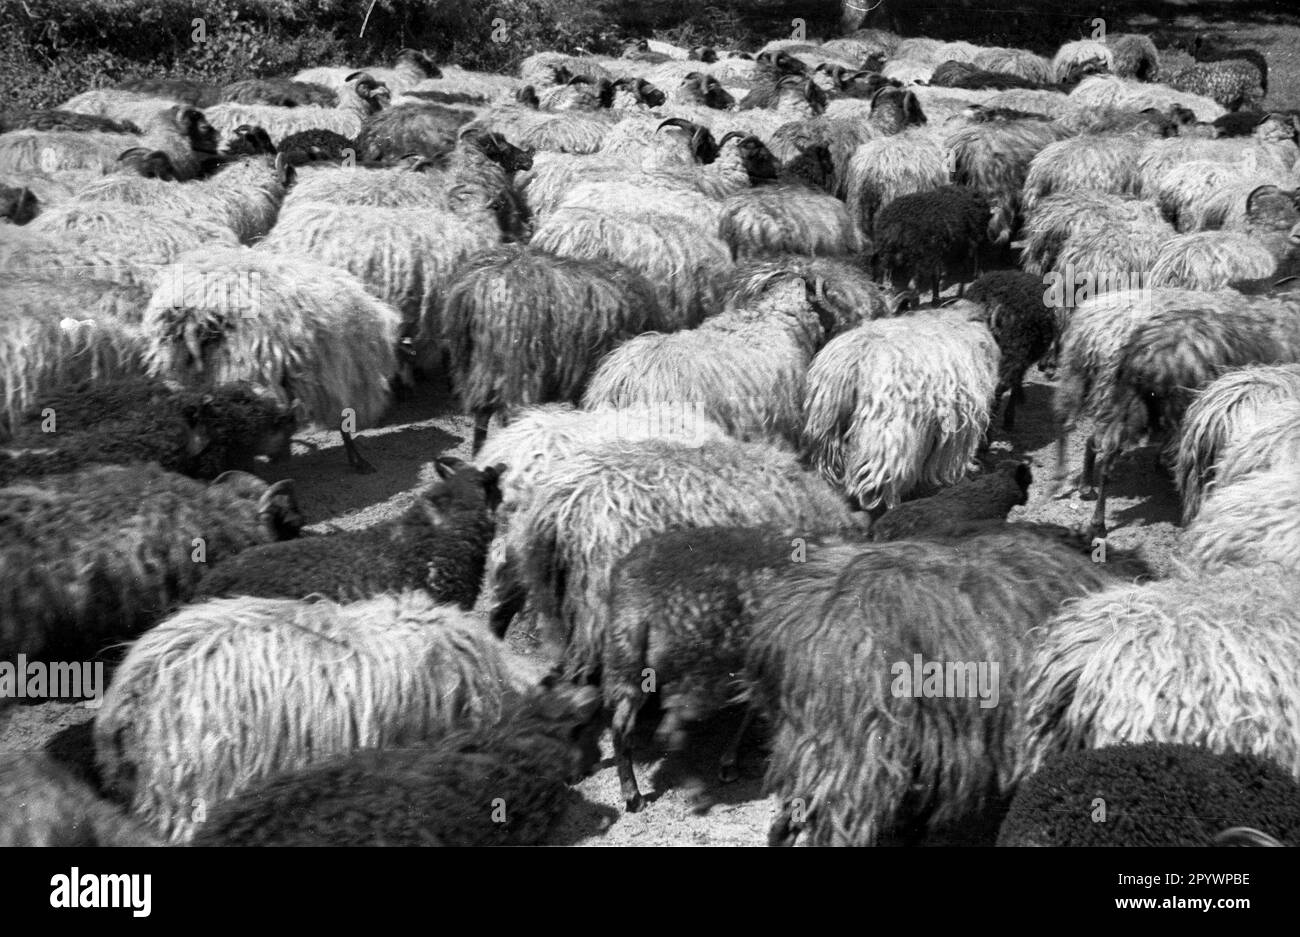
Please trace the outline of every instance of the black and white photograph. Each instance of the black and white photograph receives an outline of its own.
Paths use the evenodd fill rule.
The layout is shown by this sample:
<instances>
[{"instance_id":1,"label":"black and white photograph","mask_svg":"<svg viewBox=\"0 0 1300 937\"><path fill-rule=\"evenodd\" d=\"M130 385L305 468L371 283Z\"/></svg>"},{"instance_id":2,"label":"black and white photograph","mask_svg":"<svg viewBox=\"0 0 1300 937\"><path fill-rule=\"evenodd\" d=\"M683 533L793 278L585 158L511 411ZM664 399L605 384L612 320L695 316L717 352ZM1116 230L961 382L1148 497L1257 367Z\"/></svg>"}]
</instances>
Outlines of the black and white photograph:
<instances>
[{"instance_id":1,"label":"black and white photograph","mask_svg":"<svg viewBox=\"0 0 1300 937\"><path fill-rule=\"evenodd\" d=\"M1300 6L1275 0L0 0L0 644L0 845L73 847L446 846L1272 847L1300 845ZM1245 868L1220 849L1174 864L1113 856L1093 892L1098 905L1231 912L1252 907ZM148 907L148 882L108 882L111 861L68 863L33 901L55 908Z\"/></svg>"}]
</instances>

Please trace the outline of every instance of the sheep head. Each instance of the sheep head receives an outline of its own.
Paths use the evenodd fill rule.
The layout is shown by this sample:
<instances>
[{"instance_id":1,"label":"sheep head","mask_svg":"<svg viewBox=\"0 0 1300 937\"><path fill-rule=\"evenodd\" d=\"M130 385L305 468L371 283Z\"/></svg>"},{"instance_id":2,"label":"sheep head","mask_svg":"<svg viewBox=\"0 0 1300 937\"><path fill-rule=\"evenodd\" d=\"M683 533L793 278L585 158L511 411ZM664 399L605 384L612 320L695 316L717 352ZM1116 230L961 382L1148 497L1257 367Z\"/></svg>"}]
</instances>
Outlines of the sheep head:
<instances>
[{"instance_id":1,"label":"sheep head","mask_svg":"<svg viewBox=\"0 0 1300 937\"><path fill-rule=\"evenodd\" d=\"M534 151L521 149L507 141L504 136L498 133L477 128L463 131L460 137L462 143L476 148L486 157L499 165L508 173L531 169L533 161Z\"/></svg>"},{"instance_id":2,"label":"sheep head","mask_svg":"<svg viewBox=\"0 0 1300 937\"><path fill-rule=\"evenodd\" d=\"M526 85L515 92L515 100L521 104L535 110L540 108L540 100L533 85Z\"/></svg>"},{"instance_id":3,"label":"sheep head","mask_svg":"<svg viewBox=\"0 0 1300 937\"><path fill-rule=\"evenodd\" d=\"M415 70L427 78L440 78L444 75L430 56L420 51L408 48L404 48L398 51L396 59L397 66L406 66Z\"/></svg>"},{"instance_id":4,"label":"sheep head","mask_svg":"<svg viewBox=\"0 0 1300 937\"><path fill-rule=\"evenodd\" d=\"M698 46L691 49L688 54L688 60L699 61L709 64L714 63L718 61L718 56L716 50L709 46Z\"/></svg>"},{"instance_id":5,"label":"sheep head","mask_svg":"<svg viewBox=\"0 0 1300 937\"><path fill-rule=\"evenodd\" d=\"M204 114L196 108L187 106L176 106L173 110L173 120L180 133L188 139L191 149L197 152L216 154L218 147L218 132L207 120Z\"/></svg>"},{"instance_id":6,"label":"sheep head","mask_svg":"<svg viewBox=\"0 0 1300 937\"><path fill-rule=\"evenodd\" d=\"M729 131L719 143L719 152L726 150L732 140L738 140L734 148L749 178L751 186L778 181L779 169L776 159L769 149L757 136L745 134L739 131Z\"/></svg>"},{"instance_id":7,"label":"sheep head","mask_svg":"<svg viewBox=\"0 0 1300 937\"><path fill-rule=\"evenodd\" d=\"M347 86L356 97L364 103L368 114L374 114L388 106L391 100L391 93L388 87L368 73L363 71L352 72L345 80Z\"/></svg>"},{"instance_id":8,"label":"sheep head","mask_svg":"<svg viewBox=\"0 0 1300 937\"><path fill-rule=\"evenodd\" d=\"M656 132L668 126L681 128L689 134L691 155L696 161L703 164L712 163L717 157L719 148L710 131L706 128L683 118L669 118L658 125Z\"/></svg>"}]
</instances>

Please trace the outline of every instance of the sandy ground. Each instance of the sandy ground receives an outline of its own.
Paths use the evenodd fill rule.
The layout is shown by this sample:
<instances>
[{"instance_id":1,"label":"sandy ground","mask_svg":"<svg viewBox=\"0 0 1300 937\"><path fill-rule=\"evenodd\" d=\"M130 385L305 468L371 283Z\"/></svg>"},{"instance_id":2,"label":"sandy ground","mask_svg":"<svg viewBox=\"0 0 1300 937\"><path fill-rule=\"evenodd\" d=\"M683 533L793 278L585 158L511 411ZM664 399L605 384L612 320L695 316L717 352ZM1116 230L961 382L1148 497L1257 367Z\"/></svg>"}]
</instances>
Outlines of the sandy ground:
<instances>
[{"instance_id":1,"label":"sandy ground","mask_svg":"<svg viewBox=\"0 0 1300 937\"><path fill-rule=\"evenodd\" d=\"M760 738L753 738L742 754L740 780L727 786L714 781L717 759L731 724L726 718L702 731L688 759L656 759L648 744L636 776L649 804L638 814L625 814L608 743L600 769L576 789L570 810L554 832L553 843L582 845L763 845L775 805L761 793L764 762ZM362 433L359 444L378 471L370 476L349 472L336 434L318 433L299 436L292 461L267 471L267 479L295 478L303 512L319 528L357 528L392 517L410 503L413 489L433 479L432 460L442 454L467 458L471 425L445 388L425 387L394 407L384 426ZM1131 453L1118 464L1109 504L1110 543L1117 548L1140 550L1162 572L1176 553L1179 534L1177 496L1170 481L1155 470L1153 446ZM1055 431L1051 413L1052 385L1032 371L1015 433L995 431L989 461L1012 456L1032 461L1036 478L1028 505L1015 509L1011 517L1080 527L1086 524L1094 505L1075 496L1055 498ZM1261 48L1271 64L1270 107L1300 107L1300 28L1263 25L1232 29L1239 42ZM17 707L0 733L0 754L37 749L62 729L87 722L94 714L80 704L47 703ZM541 672L547 664L531 635L512 632L509 639L521 665ZM711 808L701 814L682 779L692 770L706 781ZM1082 434L1075 434L1068 447L1068 466L1076 472L1082 456ZM1173 26L1197 29L1194 19L1182 17ZM1134 22L1139 29L1154 29L1155 23ZM1228 24L1215 24L1216 32L1228 32Z\"/></svg>"}]
</instances>

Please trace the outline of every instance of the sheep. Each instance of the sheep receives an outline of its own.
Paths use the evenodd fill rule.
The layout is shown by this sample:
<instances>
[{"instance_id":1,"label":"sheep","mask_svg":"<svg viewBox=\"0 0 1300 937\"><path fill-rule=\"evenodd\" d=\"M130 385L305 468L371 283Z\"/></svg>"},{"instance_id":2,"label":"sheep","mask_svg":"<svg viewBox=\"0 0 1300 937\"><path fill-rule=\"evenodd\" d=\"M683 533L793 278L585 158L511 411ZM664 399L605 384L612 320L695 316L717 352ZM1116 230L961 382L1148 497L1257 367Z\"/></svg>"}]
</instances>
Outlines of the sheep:
<instances>
[{"instance_id":1,"label":"sheep","mask_svg":"<svg viewBox=\"0 0 1300 937\"><path fill-rule=\"evenodd\" d=\"M1145 197L1155 196L1165 175L1177 166L1195 160L1208 160L1237 166L1244 176L1262 175L1268 178L1285 177L1295 162L1297 150L1291 139L1276 140L1269 137L1272 131L1269 126L1261 125L1262 131L1250 139L1205 139L1194 137L1179 137L1146 142L1138 162L1138 181L1134 192Z\"/></svg>"},{"instance_id":2,"label":"sheep","mask_svg":"<svg viewBox=\"0 0 1300 937\"><path fill-rule=\"evenodd\" d=\"M656 289L662 310L674 328L689 327L716 309L720 296L720 280L729 274L732 264L729 248L714 236L699 231L691 223L647 209L634 215L624 213L610 214L586 208L568 208L552 213L536 230L530 243L533 248L576 259L620 262L646 277Z\"/></svg>"},{"instance_id":3,"label":"sheep","mask_svg":"<svg viewBox=\"0 0 1300 937\"><path fill-rule=\"evenodd\" d=\"M415 503L395 519L363 529L264 545L224 562L201 581L195 599L237 595L270 598L303 598L317 593L339 601L363 599L389 592L421 589L438 602L471 609L479 593L487 550L494 531L492 512L500 501L500 466L490 466L481 471L452 458L442 458L434 462L439 481L417 493ZM367 562L357 565L357 558L365 556Z\"/></svg>"},{"instance_id":4,"label":"sheep","mask_svg":"<svg viewBox=\"0 0 1300 937\"><path fill-rule=\"evenodd\" d=\"M989 230L989 238L996 244L1006 244L1019 226L1026 176L1041 151L1062 138L1063 132L1057 125L1033 120L1009 120L970 123L951 132L944 141L944 147L949 155L952 181L975 188L983 194L992 208ZM949 180L946 176L934 182L933 187L941 186Z\"/></svg>"},{"instance_id":5,"label":"sheep","mask_svg":"<svg viewBox=\"0 0 1300 937\"><path fill-rule=\"evenodd\" d=\"M1157 182L1154 190L1147 193L1159 206L1165 217L1182 233L1221 228L1230 222L1235 226L1246 222L1257 192L1262 202L1287 182L1282 173L1243 173L1240 166L1214 160L1192 160L1167 170ZM1296 215L1295 208L1291 205L1290 215ZM1282 230L1289 230L1293 222Z\"/></svg>"},{"instance_id":6,"label":"sheep","mask_svg":"<svg viewBox=\"0 0 1300 937\"><path fill-rule=\"evenodd\" d=\"M162 843L115 807L103 801L82 782L44 753L8 755L0 767L0 846L53 846L76 847L99 846L156 846Z\"/></svg>"},{"instance_id":7,"label":"sheep","mask_svg":"<svg viewBox=\"0 0 1300 937\"><path fill-rule=\"evenodd\" d=\"M1300 695L1296 670L1287 664L1300 650L1300 579L1267 565L1225 569L1210 575L1186 575L1138 586L1118 585L1064 606L1048 625L1034 652L1022 705L1025 733L1018 745L1026 768L1036 771L1051 755L1077 749L1129 743L1197 744L1215 753L1234 752L1271 758L1300 779L1300 724L1294 702Z\"/></svg>"},{"instance_id":8,"label":"sheep","mask_svg":"<svg viewBox=\"0 0 1300 937\"><path fill-rule=\"evenodd\" d=\"M902 503L877 519L871 526L870 539L877 542L907 539L952 537L962 532L986 526L988 521L1003 521L1013 507L1027 503L1029 486L1033 481L1029 464L1004 459L991 472L964 479L928 497Z\"/></svg>"},{"instance_id":9,"label":"sheep","mask_svg":"<svg viewBox=\"0 0 1300 937\"><path fill-rule=\"evenodd\" d=\"M595 368L582 400L585 408L651 406L674 402L702 402L705 415L740 440L775 438L796 444L801 430L804 375L813 355L834 327L832 315L819 304L817 285L783 273L774 273L766 288L748 306L712 316L695 329L668 334L653 332L628 340L609 353Z\"/></svg>"},{"instance_id":10,"label":"sheep","mask_svg":"<svg viewBox=\"0 0 1300 937\"><path fill-rule=\"evenodd\" d=\"M287 401L299 401L308 420L340 426L350 466L359 471L373 471L350 438L355 428L376 422L390 401L390 379L396 374L400 313L367 293L361 283L348 273L297 256L242 249L186 254L160 275L160 283L143 314L143 326L149 339L144 360L149 373L193 384L247 380L268 388Z\"/></svg>"},{"instance_id":11,"label":"sheep","mask_svg":"<svg viewBox=\"0 0 1300 937\"><path fill-rule=\"evenodd\" d=\"M781 810L769 833L769 845L789 845L802 835L810 845L873 845L881 842L935 840L967 824L998 813L1023 771L1015 744L1021 730L1019 696L1031 671L1026 665L1034 634L1065 599L1102 588L1114 581L1100 565L1043 535L1001 530L957 543L920 541L838 546L817 550L761 592L745 665L759 705L773 720L772 754L764 789L777 795ZM946 661L950 694L968 698L919 700L940 690ZM975 664L986 667L977 686ZM919 671L926 659L924 694Z\"/></svg>"},{"instance_id":12,"label":"sheep","mask_svg":"<svg viewBox=\"0 0 1300 937\"><path fill-rule=\"evenodd\" d=\"M257 104L223 103L207 108L205 113L212 126L222 133L229 133L242 124L263 127L276 145L291 134L312 129L328 130L356 139L368 117L386 107L391 97L389 88L365 72L352 74L346 85L339 90L337 104L333 107L305 106L288 108Z\"/></svg>"},{"instance_id":13,"label":"sheep","mask_svg":"<svg viewBox=\"0 0 1300 937\"><path fill-rule=\"evenodd\" d=\"M998 351L989 329L966 313L945 311L869 321L829 341L808 368L803 445L815 467L866 511L895 506L919 485L950 485L963 475L986 429L997 376Z\"/></svg>"},{"instance_id":14,"label":"sheep","mask_svg":"<svg viewBox=\"0 0 1300 937\"><path fill-rule=\"evenodd\" d=\"M361 749L415 744L460 728L497 722L521 686L505 660L503 646L466 613L418 593L401 593L341 605L323 598L308 601L245 597L215 599L182 608L138 639L127 652L94 720L96 762L106 788L131 806L132 814L174 844L191 838L205 811L267 778Z\"/></svg>"},{"instance_id":15,"label":"sheep","mask_svg":"<svg viewBox=\"0 0 1300 937\"><path fill-rule=\"evenodd\" d=\"M1027 212L1031 212L1039 199L1054 194L1088 189L1117 195L1136 194L1138 161L1143 145L1141 138L1125 134L1110 135L1091 135L1060 140L1046 145L1032 160L1025 178L1023 204Z\"/></svg>"},{"instance_id":16,"label":"sheep","mask_svg":"<svg viewBox=\"0 0 1300 937\"><path fill-rule=\"evenodd\" d=\"M1157 207L1147 202L1081 190L1044 199L1025 222L1025 267L1031 273L1037 269L1068 290L1091 295L1144 283L1143 273L1151 269L1163 245L1175 236L1174 230L1162 217ZM1039 253L1053 258L1049 268L1033 258Z\"/></svg>"},{"instance_id":17,"label":"sheep","mask_svg":"<svg viewBox=\"0 0 1300 937\"><path fill-rule=\"evenodd\" d=\"M1022 49L1006 48L984 48L974 58L971 63L981 69L1012 74L1041 85L1053 83L1054 79L1051 63L1043 57Z\"/></svg>"},{"instance_id":18,"label":"sheep","mask_svg":"<svg viewBox=\"0 0 1300 937\"><path fill-rule=\"evenodd\" d=\"M475 117L472 111L423 103L405 103L381 110L367 117L356 136L356 146L359 159L390 163L409 154L431 157L435 157L453 145L462 129Z\"/></svg>"},{"instance_id":19,"label":"sheep","mask_svg":"<svg viewBox=\"0 0 1300 937\"><path fill-rule=\"evenodd\" d=\"M1153 108L1166 112L1172 106L1184 107L1192 111L1198 122L1208 123L1223 115L1224 109L1212 99L1197 94L1180 91L1163 84L1150 84L1124 79L1108 74L1100 74L1084 78L1070 93L1069 97L1074 104L1096 108L1114 108L1137 111Z\"/></svg>"},{"instance_id":20,"label":"sheep","mask_svg":"<svg viewBox=\"0 0 1300 937\"><path fill-rule=\"evenodd\" d=\"M1103 65L1108 72L1114 69L1114 52L1103 42L1089 39L1067 42L1058 49L1051 62L1053 81L1059 83L1067 79L1072 68L1095 61Z\"/></svg>"},{"instance_id":21,"label":"sheep","mask_svg":"<svg viewBox=\"0 0 1300 937\"><path fill-rule=\"evenodd\" d=\"M534 249L517 246L490 250L468 258L447 290L444 314L445 332L453 365L453 378L464 407L475 417L473 452L477 453L486 438L490 417L521 405L561 401L577 403L598 360L625 338L666 325L654 289L641 275L611 262L556 257Z\"/></svg>"},{"instance_id":22,"label":"sheep","mask_svg":"<svg viewBox=\"0 0 1300 937\"><path fill-rule=\"evenodd\" d=\"M1009 394L1002 427L1008 431L1013 430L1016 405L1023 399L1023 378L1029 367L1047 356L1058 340L1059 322L1057 310L1045 301L1042 277L1016 271L993 271L975 279L966 294L966 300L978 307L983 321L987 324L999 349L998 385L994 393L994 412L1004 393Z\"/></svg>"},{"instance_id":23,"label":"sheep","mask_svg":"<svg viewBox=\"0 0 1300 937\"><path fill-rule=\"evenodd\" d=\"M350 155L354 160L356 156L355 140L337 132L323 129L310 129L289 134L281 138L278 147L279 151L284 153L287 161L290 165L297 166L315 162L334 162L343 160Z\"/></svg>"},{"instance_id":24,"label":"sheep","mask_svg":"<svg viewBox=\"0 0 1300 937\"><path fill-rule=\"evenodd\" d=\"M258 543L295 536L301 524L290 480L270 486L245 473L226 473L208 486L144 462L127 466L93 466L69 473L44 476L39 485L20 483L0 488L0 514L7 518L0 540L0 567L4 573L0 604L0 659L12 659L15 653L73 660L154 624L171 603L191 596L207 566Z\"/></svg>"},{"instance_id":25,"label":"sheep","mask_svg":"<svg viewBox=\"0 0 1300 937\"><path fill-rule=\"evenodd\" d=\"M982 102L983 110L995 112L1014 111L1040 115L1054 120L1076 115L1086 107L1072 95L1064 95L1054 90L1015 89L992 95Z\"/></svg>"},{"instance_id":26,"label":"sheep","mask_svg":"<svg viewBox=\"0 0 1300 937\"><path fill-rule=\"evenodd\" d=\"M571 76L577 74L596 79L604 78L612 80L615 76L589 56L566 55L554 52L544 51L528 56L519 64L519 77L524 83L539 86L564 83Z\"/></svg>"},{"instance_id":27,"label":"sheep","mask_svg":"<svg viewBox=\"0 0 1300 937\"><path fill-rule=\"evenodd\" d=\"M941 187L950 180L943 149L927 134L907 132L868 140L853 151L845 172L845 195L849 213L863 238L870 238L874 230L874 219L880 207L903 195L913 194Z\"/></svg>"},{"instance_id":28,"label":"sheep","mask_svg":"<svg viewBox=\"0 0 1300 937\"><path fill-rule=\"evenodd\" d=\"M135 147L165 151L176 169L180 179L189 179L197 175L202 161L217 152L217 132L203 113L191 107L177 106L159 112L144 125L145 134L22 130L0 134L0 172L39 171L49 173L72 169L84 169L103 174L113 170L122 151Z\"/></svg>"},{"instance_id":29,"label":"sheep","mask_svg":"<svg viewBox=\"0 0 1300 937\"><path fill-rule=\"evenodd\" d=\"M1243 566L1257 570L1273 563L1292 576L1300 569L1300 528L1297 524L1297 507L1300 503L1300 488L1297 484L1296 457L1300 447L1300 411L1293 406L1289 415L1289 458L1277 465L1243 474L1213 488L1196 518L1185 533L1184 546L1189 564L1200 570L1216 570L1226 566Z\"/></svg>"},{"instance_id":30,"label":"sheep","mask_svg":"<svg viewBox=\"0 0 1300 937\"><path fill-rule=\"evenodd\" d=\"M150 95L161 98L173 99L201 109L210 107L220 102L222 89L218 86L202 81L181 78L145 77L125 81L118 84L114 90Z\"/></svg>"},{"instance_id":31,"label":"sheep","mask_svg":"<svg viewBox=\"0 0 1300 937\"><path fill-rule=\"evenodd\" d=\"M948 185L939 188L898 197L881 207L876 215L874 236L875 264L882 274L887 275L896 289L907 289L915 277L922 289L927 278L932 285L933 302L937 305L944 275L957 275L959 297L966 280L974 277L979 247L987 240L990 214L987 200L978 191L962 186Z\"/></svg>"},{"instance_id":32,"label":"sheep","mask_svg":"<svg viewBox=\"0 0 1300 937\"><path fill-rule=\"evenodd\" d=\"M1197 63L1172 72L1166 77L1166 83L1176 90L1210 98L1222 107L1230 111L1258 107L1264 99L1263 77L1256 66L1245 60L1234 59L1208 63Z\"/></svg>"},{"instance_id":33,"label":"sheep","mask_svg":"<svg viewBox=\"0 0 1300 937\"><path fill-rule=\"evenodd\" d=\"M403 335L411 339L417 367L432 371L440 360L437 352L443 337L442 306L454 274L467 259L500 243L499 228L487 214L467 217L426 207L355 206L294 201L258 249L272 254L303 255L356 277L371 293L401 315Z\"/></svg>"},{"instance_id":34,"label":"sheep","mask_svg":"<svg viewBox=\"0 0 1300 937\"><path fill-rule=\"evenodd\" d=\"M644 806L632 765L631 740L639 712L654 693L663 717L658 735L674 749L684 748L687 724L707 718L744 696L743 668L746 646L755 615L758 586L829 541L824 538L809 540L808 532L746 527L717 527L669 531L644 538L616 564L611 581L608 636L605 644L602 678L605 706L610 713L615 756L626 811L637 812ZM735 780L740 733L722 756L720 774L722 781Z\"/></svg>"},{"instance_id":35,"label":"sheep","mask_svg":"<svg viewBox=\"0 0 1300 937\"><path fill-rule=\"evenodd\" d=\"M292 414L257 389L242 386L218 387L210 394L187 393L147 379L129 378L101 383L85 381L44 397L31 410L37 415L15 430L15 440L0 452L0 484L10 484L13 478L69 471L91 464L156 462L166 470L210 480L230 470L253 471L255 456L263 455L274 461L286 459L295 422Z\"/></svg>"},{"instance_id":36,"label":"sheep","mask_svg":"<svg viewBox=\"0 0 1300 937\"><path fill-rule=\"evenodd\" d=\"M718 237L730 246L735 257L785 252L810 254L840 255L856 253L862 248L859 232L843 203L831 195L810 191L803 186L779 185L739 191L723 200L718 227Z\"/></svg>"},{"instance_id":37,"label":"sheep","mask_svg":"<svg viewBox=\"0 0 1300 937\"><path fill-rule=\"evenodd\" d=\"M1180 427L1177 448L1175 477L1182 499L1182 518L1185 525L1195 517L1207 492L1216 481L1217 472L1226 455L1241 448L1261 422L1270 418L1279 404L1300 403L1300 364L1248 366L1227 371L1197 393L1188 407Z\"/></svg>"},{"instance_id":38,"label":"sheep","mask_svg":"<svg viewBox=\"0 0 1300 937\"><path fill-rule=\"evenodd\" d=\"M218 806L193 840L193 845L366 845L455 846L530 845L542 842L567 803L570 785L583 779L599 761L600 699L594 688L544 688L531 694L502 724L456 732L431 745L360 752L279 776Z\"/></svg>"},{"instance_id":39,"label":"sheep","mask_svg":"<svg viewBox=\"0 0 1300 937\"><path fill-rule=\"evenodd\" d=\"M1267 247L1247 234L1227 231L1200 231L1172 237L1162 244L1150 271L1151 287L1173 287L1197 290L1221 290L1238 280L1252 280L1272 275L1277 270L1278 260Z\"/></svg>"},{"instance_id":40,"label":"sheep","mask_svg":"<svg viewBox=\"0 0 1300 937\"><path fill-rule=\"evenodd\" d=\"M287 107L312 106L327 108L336 107L338 100L337 89L320 84L275 78L251 78L227 84L220 91L220 102Z\"/></svg>"},{"instance_id":41,"label":"sheep","mask_svg":"<svg viewBox=\"0 0 1300 937\"><path fill-rule=\"evenodd\" d=\"M949 60L938 65L932 73L929 82L931 86L938 87L958 88L965 90L1006 90L1016 88L1038 88L1037 83L1012 74L983 70L972 64Z\"/></svg>"},{"instance_id":42,"label":"sheep","mask_svg":"<svg viewBox=\"0 0 1300 937\"><path fill-rule=\"evenodd\" d=\"M234 161L209 178L183 186L157 178L116 174L91 182L77 191L72 202L77 204L94 203L111 203L135 205L229 228L241 244L250 244L265 236L276 222L281 204L294 178L285 158L252 158Z\"/></svg>"},{"instance_id":43,"label":"sheep","mask_svg":"<svg viewBox=\"0 0 1300 937\"><path fill-rule=\"evenodd\" d=\"M1268 78L1269 70L1266 58L1257 50L1253 49L1232 48L1231 44L1215 38L1197 34L1190 42L1188 50L1197 62L1207 63L1238 60L1253 64L1260 74L1260 90L1266 95L1268 91Z\"/></svg>"},{"instance_id":44,"label":"sheep","mask_svg":"<svg viewBox=\"0 0 1300 937\"><path fill-rule=\"evenodd\" d=\"M793 454L764 444L724 441L690 445L669 440L638 441L613 440L574 456L543 478L510 523L502 553L515 564L515 581L505 583L504 594L522 590L532 608L545 616L564 648L560 665L568 676L591 679L598 676L603 654L611 565L641 538L670 528L738 524L758 516L775 525L853 526L844 500L816 476L801 469Z\"/></svg>"},{"instance_id":45,"label":"sheep","mask_svg":"<svg viewBox=\"0 0 1300 937\"><path fill-rule=\"evenodd\" d=\"M1265 298L1250 300L1226 290L1226 297L1211 292L1186 291L1183 301L1155 312L1128 333L1119 349L1111 383L1095 420L1097 503L1089 529L1097 536L1105 538L1106 484L1115 459L1128 446L1145 435L1162 431L1176 432L1192 392L1210 382L1222 369L1256 363L1280 363L1300 360L1300 318L1285 303Z\"/></svg>"},{"instance_id":46,"label":"sheep","mask_svg":"<svg viewBox=\"0 0 1300 937\"><path fill-rule=\"evenodd\" d=\"M757 300L772 284L778 275L798 276L821 287L815 295L818 305L831 314L834 324L830 334L837 334L865 320L892 316L895 312L895 299L872 280L865 269L847 258L812 257L807 255L783 254L754 259L738 264L731 281L727 302L730 306L739 307Z\"/></svg>"},{"instance_id":47,"label":"sheep","mask_svg":"<svg viewBox=\"0 0 1300 937\"><path fill-rule=\"evenodd\" d=\"M142 134L141 129L129 121L119 121L106 117L59 109L39 109L35 110L10 111L0 114L0 132L26 129L44 131L62 130L71 131L94 131L118 134Z\"/></svg>"},{"instance_id":48,"label":"sheep","mask_svg":"<svg viewBox=\"0 0 1300 937\"><path fill-rule=\"evenodd\" d=\"M174 214L161 207L120 202L73 201L43 213L28 226L32 232L66 238L70 235L91 235L95 240L115 245L122 244L124 251L140 254L143 262L169 262L179 254L207 244L207 249L234 248L239 244L236 233L223 220L208 220Z\"/></svg>"},{"instance_id":49,"label":"sheep","mask_svg":"<svg viewBox=\"0 0 1300 937\"><path fill-rule=\"evenodd\" d=\"M1039 276L1060 268L1058 257L1065 243L1074 235L1086 231L1098 231L1121 225L1128 227L1139 222L1149 229L1162 229L1173 235L1156 207L1147 202L1084 189L1077 192L1061 193L1045 197L1036 203L1034 211L1027 216L1022 232L1020 251L1021 264L1026 272ZM1146 256L1147 263L1121 266L1115 269L1149 269L1156 251L1150 250ZM1142 243L1142 238L1125 238L1126 242Z\"/></svg>"},{"instance_id":50,"label":"sheep","mask_svg":"<svg viewBox=\"0 0 1300 937\"><path fill-rule=\"evenodd\" d=\"M122 122L129 122L138 127L143 127L163 112L171 108L190 106L176 99L137 92L124 91L117 89L98 88L86 91L59 105L57 109L92 116L98 116Z\"/></svg>"},{"instance_id":51,"label":"sheep","mask_svg":"<svg viewBox=\"0 0 1300 937\"><path fill-rule=\"evenodd\" d=\"M1113 55L1109 70L1118 77L1135 79L1139 81L1154 82L1160 77L1160 58L1155 44L1149 36L1138 34L1114 34L1106 37L1105 42Z\"/></svg>"},{"instance_id":52,"label":"sheep","mask_svg":"<svg viewBox=\"0 0 1300 937\"><path fill-rule=\"evenodd\" d=\"M1020 785L998 835L998 846L1208 846L1226 831L1238 824L1269 831L1290 845L1300 845L1300 784L1272 760L1232 751L1217 755L1198 745L1148 744L1115 745L1051 756L1040 770ZM1104 822L1097 822L1097 797L1104 799Z\"/></svg>"},{"instance_id":53,"label":"sheep","mask_svg":"<svg viewBox=\"0 0 1300 937\"><path fill-rule=\"evenodd\" d=\"M396 54L394 68L373 67L362 70L384 84L395 94L417 87L425 81L443 77L443 72L431 57L424 53L404 47ZM345 66L311 68L301 71L292 77L294 83L316 84L341 92L359 71Z\"/></svg>"},{"instance_id":54,"label":"sheep","mask_svg":"<svg viewBox=\"0 0 1300 937\"><path fill-rule=\"evenodd\" d=\"M148 299L147 290L92 279L79 270L81 277L36 277L7 274L0 288L0 369L4 393L0 397L0 437L6 425L15 425L23 411L41 395L62 384L108 374L141 373L145 338L140 327L140 313Z\"/></svg>"},{"instance_id":55,"label":"sheep","mask_svg":"<svg viewBox=\"0 0 1300 937\"><path fill-rule=\"evenodd\" d=\"M690 104L720 110L728 110L736 103L735 99L714 75L693 70L683 78L680 85L671 93L670 100L675 104Z\"/></svg>"}]
</instances>

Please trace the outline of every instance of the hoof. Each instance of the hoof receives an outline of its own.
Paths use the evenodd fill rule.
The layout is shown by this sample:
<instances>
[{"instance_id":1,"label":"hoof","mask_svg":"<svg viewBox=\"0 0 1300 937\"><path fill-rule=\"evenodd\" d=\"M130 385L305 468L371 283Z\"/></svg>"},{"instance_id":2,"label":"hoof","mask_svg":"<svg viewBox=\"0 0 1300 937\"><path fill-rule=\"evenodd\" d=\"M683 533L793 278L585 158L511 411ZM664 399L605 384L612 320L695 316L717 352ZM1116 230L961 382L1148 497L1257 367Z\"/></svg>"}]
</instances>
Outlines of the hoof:
<instances>
[{"instance_id":1,"label":"hoof","mask_svg":"<svg viewBox=\"0 0 1300 937\"><path fill-rule=\"evenodd\" d=\"M1108 535L1107 526L1103 523L1094 522L1089 524L1085 530L1090 542L1098 539L1105 540Z\"/></svg>"},{"instance_id":2,"label":"hoof","mask_svg":"<svg viewBox=\"0 0 1300 937\"><path fill-rule=\"evenodd\" d=\"M360 459L351 466L356 474L371 474L377 471L373 465L364 459Z\"/></svg>"},{"instance_id":3,"label":"hoof","mask_svg":"<svg viewBox=\"0 0 1300 937\"><path fill-rule=\"evenodd\" d=\"M732 763L723 763L719 766L718 777L721 782L729 784L733 783L739 779L739 772L736 764Z\"/></svg>"},{"instance_id":4,"label":"hoof","mask_svg":"<svg viewBox=\"0 0 1300 937\"><path fill-rule=\"evenodd\" d=\"M1098 494L1096 488L1088 486L1090 487L1081 487L1079 490L1079 494L1080 500L1087 501L1093 501L1097 500Z\"/></svg>"},{"instance_id":5,"label":"hoof","mask_svg":"<svg viewBox=\"0 0 1300 937\"><path fill-rule=\"evenodd\" d=\"M640 811L644 805L644 798L639 793L625 800L625 811L628 813L635 813Z\"/></svg>"}]
</instances>

